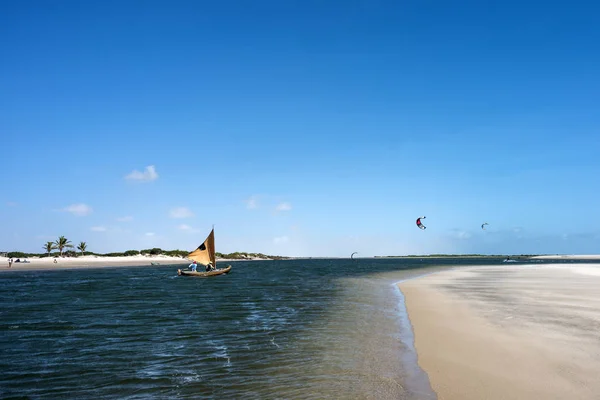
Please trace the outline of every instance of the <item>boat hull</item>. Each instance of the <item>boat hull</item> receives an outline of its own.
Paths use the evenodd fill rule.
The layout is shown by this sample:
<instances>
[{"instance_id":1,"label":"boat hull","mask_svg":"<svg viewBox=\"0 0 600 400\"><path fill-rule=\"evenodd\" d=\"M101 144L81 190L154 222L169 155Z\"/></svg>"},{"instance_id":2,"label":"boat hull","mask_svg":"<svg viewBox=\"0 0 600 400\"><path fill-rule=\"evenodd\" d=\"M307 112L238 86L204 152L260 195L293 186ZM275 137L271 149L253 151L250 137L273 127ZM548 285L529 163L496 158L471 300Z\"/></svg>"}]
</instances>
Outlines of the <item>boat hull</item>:
<instances>
[{"instance_id":1,"label":"boat hull","mask_svg":"<svg viewBox=\"0 0 600 400\"><path fill-rule=\"evenodd\" d=\"M229 273L232 267L230 265L225 268L217 269L212 271L204 272L199 272L187 271L179 269L178 270L177 272L179 276L186 276L203 277L207 277L216 276Z\"/></svg>"}]
</instances>

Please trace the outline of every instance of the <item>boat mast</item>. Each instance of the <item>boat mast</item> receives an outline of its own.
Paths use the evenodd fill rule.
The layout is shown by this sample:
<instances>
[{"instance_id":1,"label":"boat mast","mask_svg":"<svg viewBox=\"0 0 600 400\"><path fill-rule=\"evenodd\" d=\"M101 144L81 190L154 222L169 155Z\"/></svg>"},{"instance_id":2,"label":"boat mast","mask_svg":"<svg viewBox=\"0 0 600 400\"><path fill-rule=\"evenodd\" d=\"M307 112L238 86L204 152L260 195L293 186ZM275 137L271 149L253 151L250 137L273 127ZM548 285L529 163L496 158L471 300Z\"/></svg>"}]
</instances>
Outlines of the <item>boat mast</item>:
<instances>
[{"instance_id":1,"label":"boat mast","mask_svg":"<svg viewBox=\"0 0 600 400\"><path fill-rule=\"evenodd\" d=\"M216 254L216 247L214 241L214 224L212 225L213 235L213 252L212 256L213 258L214 267L215 271L217 269Z\"/></svg>"}]
</instances>

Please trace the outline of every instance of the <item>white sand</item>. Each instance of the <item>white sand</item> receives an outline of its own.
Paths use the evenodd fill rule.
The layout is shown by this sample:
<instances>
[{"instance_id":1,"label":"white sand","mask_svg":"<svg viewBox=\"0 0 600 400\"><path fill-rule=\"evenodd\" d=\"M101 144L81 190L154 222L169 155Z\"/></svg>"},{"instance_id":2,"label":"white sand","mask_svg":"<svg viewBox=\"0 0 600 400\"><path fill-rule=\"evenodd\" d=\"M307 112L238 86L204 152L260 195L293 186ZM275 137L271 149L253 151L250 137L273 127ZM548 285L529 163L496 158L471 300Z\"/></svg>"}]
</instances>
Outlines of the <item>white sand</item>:
<instances>
[{"instance_id":1,"label":"white sand","mask_svg":"<svg viewBox=\"0 0 600 400\"><path fill-rule=\"evenodd\" d=\"M428 373L431 384L440 399L491 399L529 400L534 399L600 399L600 264L580 265L553 265L485 267L466 268L443 272L400 284L415 334L415 342L420 366Z\"/></svg>"},{"instance_id":2,"label":"white sand","mask_svg":"<svg viewBox=\"0 0 600 400\"><path fill-rule=\"evenodd\" d=\"M544 255L540 256L534 256L530 258L532 259L549 260L572 260L570 259L577 260L600 260L600 255Z\"/></svg>"},{"instance_id":3,"label":"white sand","mask_svg":"<svg viewBox=\"0 0 600 400\"><path fill-rule=\"evenodd\" d=\"M4 257L0 257L0 270L30 270L53 269L97 267L130 266L136 266L151 265L152 261L162 265L185 264L190 262L179 257L159 256L151 256L137 255L135 256L109 257L93 256L88 256L57 258L50 257L40 258L25 258L30 263L17 263L13 262L12 267L8 269L8 258ZM21 257L21 261L25 260ZM55 258L57 262L54 263Z\"/></svg>"},{"instance_id":4,"label":"white sand","mask_svg":"<svg viewBox=\"0 0 600 400\"><path fill-rule=\"evenodd\" d=\"M151 263L158 263L161 265L189 265L190 261L184 258L159 255L142 255L111 257L94 256L90 255L88 256L56 258L57 263L53 263L55 258L51 257L39 258L26 258L31 263L17 263L13 262L12 267L8 268L8 257L0 257L0 271L23 270L37 270L58 269L114 267L123 266L140 266L151 265ZM217 259L217 263L221 262L238 261L240 260ZM242 260L245 261L253 261L251 260ZM25 259L21 258L21 261Z\"/></svg>"}]
</instances>

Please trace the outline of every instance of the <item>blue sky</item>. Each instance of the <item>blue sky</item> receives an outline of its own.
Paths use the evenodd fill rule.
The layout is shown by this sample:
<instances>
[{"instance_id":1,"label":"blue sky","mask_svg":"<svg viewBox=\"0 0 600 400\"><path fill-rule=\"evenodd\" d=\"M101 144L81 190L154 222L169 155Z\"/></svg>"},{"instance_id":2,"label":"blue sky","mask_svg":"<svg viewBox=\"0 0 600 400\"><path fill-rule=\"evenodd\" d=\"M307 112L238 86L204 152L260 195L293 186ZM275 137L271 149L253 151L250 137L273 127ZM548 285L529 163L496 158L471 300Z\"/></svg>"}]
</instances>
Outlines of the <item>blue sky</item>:
<instances>
[{"instance_id":1,"label":"blue sky","mask_svg":"<svg viewBox=\"0 0 600 400\"><path fill-rule=\"evenodd\" d=\"M274 1L243 1L25 1L0 3L0 126L3 154L0 250L41 251L43 243L63 234L74 242L86 241L91 251L105 252L152 247L194 249L215 223L218 252L245 251L296 256L346 256L357 250L361 256L433 253L598 253L600 249L600 97L600 28L595 19L600 7L590 2L487 2L311 1ZM425 232L416 227L415 218L427 215ZM490 224L486 232L479 229L483 221Z\"/></svg>"}]
</instances>

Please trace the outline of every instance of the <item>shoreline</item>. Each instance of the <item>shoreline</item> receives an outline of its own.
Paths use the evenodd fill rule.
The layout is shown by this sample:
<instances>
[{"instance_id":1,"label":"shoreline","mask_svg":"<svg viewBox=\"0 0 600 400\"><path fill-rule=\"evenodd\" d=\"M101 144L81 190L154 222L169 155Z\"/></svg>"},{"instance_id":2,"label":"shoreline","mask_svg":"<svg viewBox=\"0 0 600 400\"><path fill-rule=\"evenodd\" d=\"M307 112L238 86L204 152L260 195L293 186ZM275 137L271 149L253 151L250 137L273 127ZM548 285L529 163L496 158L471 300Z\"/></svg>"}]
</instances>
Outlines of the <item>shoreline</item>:
<instances>
[{"instance_id":1,"label":"shoreline","mask_svg":"<svg viewBox=\"0 0 600 400\"><path fill-rule=\"evenodd\" d=\"M401 282L397 284L404 297L409 320L412 327L419 366L427 373L432 387L440 399L530 399L534 398L557 399L573 398L592 399L600 390L600 384L594 372L600 369L600 359L592 357L600 351L600 334L594 328L600 321L600 294L596 289L600 283L600 264L573 265L565 264L539 265L535 267L499 267L495 266L467 267L445 271Z\"/></svg>"},{"instance_id":2,"label":"shoreline","mask_svg":"<svg viewBox=\"0 0 600 400\"><path fill-rule=\"evenodd\" d=\"M545 260L600 260L600 255L556 255L543 255L530 257L530 259Z\"/></svg>"},{"instance_id":3,"label":"shoreline","mask_svg":"<svg viewBox=\"0 0 600 400\"><path fill-rule=\"evenodd\" d=\"M8 257L0 257L0 273L14 271L45 271L71 269L84 269L144 266L188 266L191 262L185 258L166 256L146 256L138 255L136 256L122 256L112 257L92 256L70 257L64 258L56 257L57 263L53 263L55 258L51 257L41 258L26 258L30 263L25 263L21 262L17 263L13 262L11 268L8 268ZM257 257L256 259L217 259L217 265L222 262L247 261L266 261ZM151 263L158 263L154 265Z\"/></svg>"}]
</instances>

